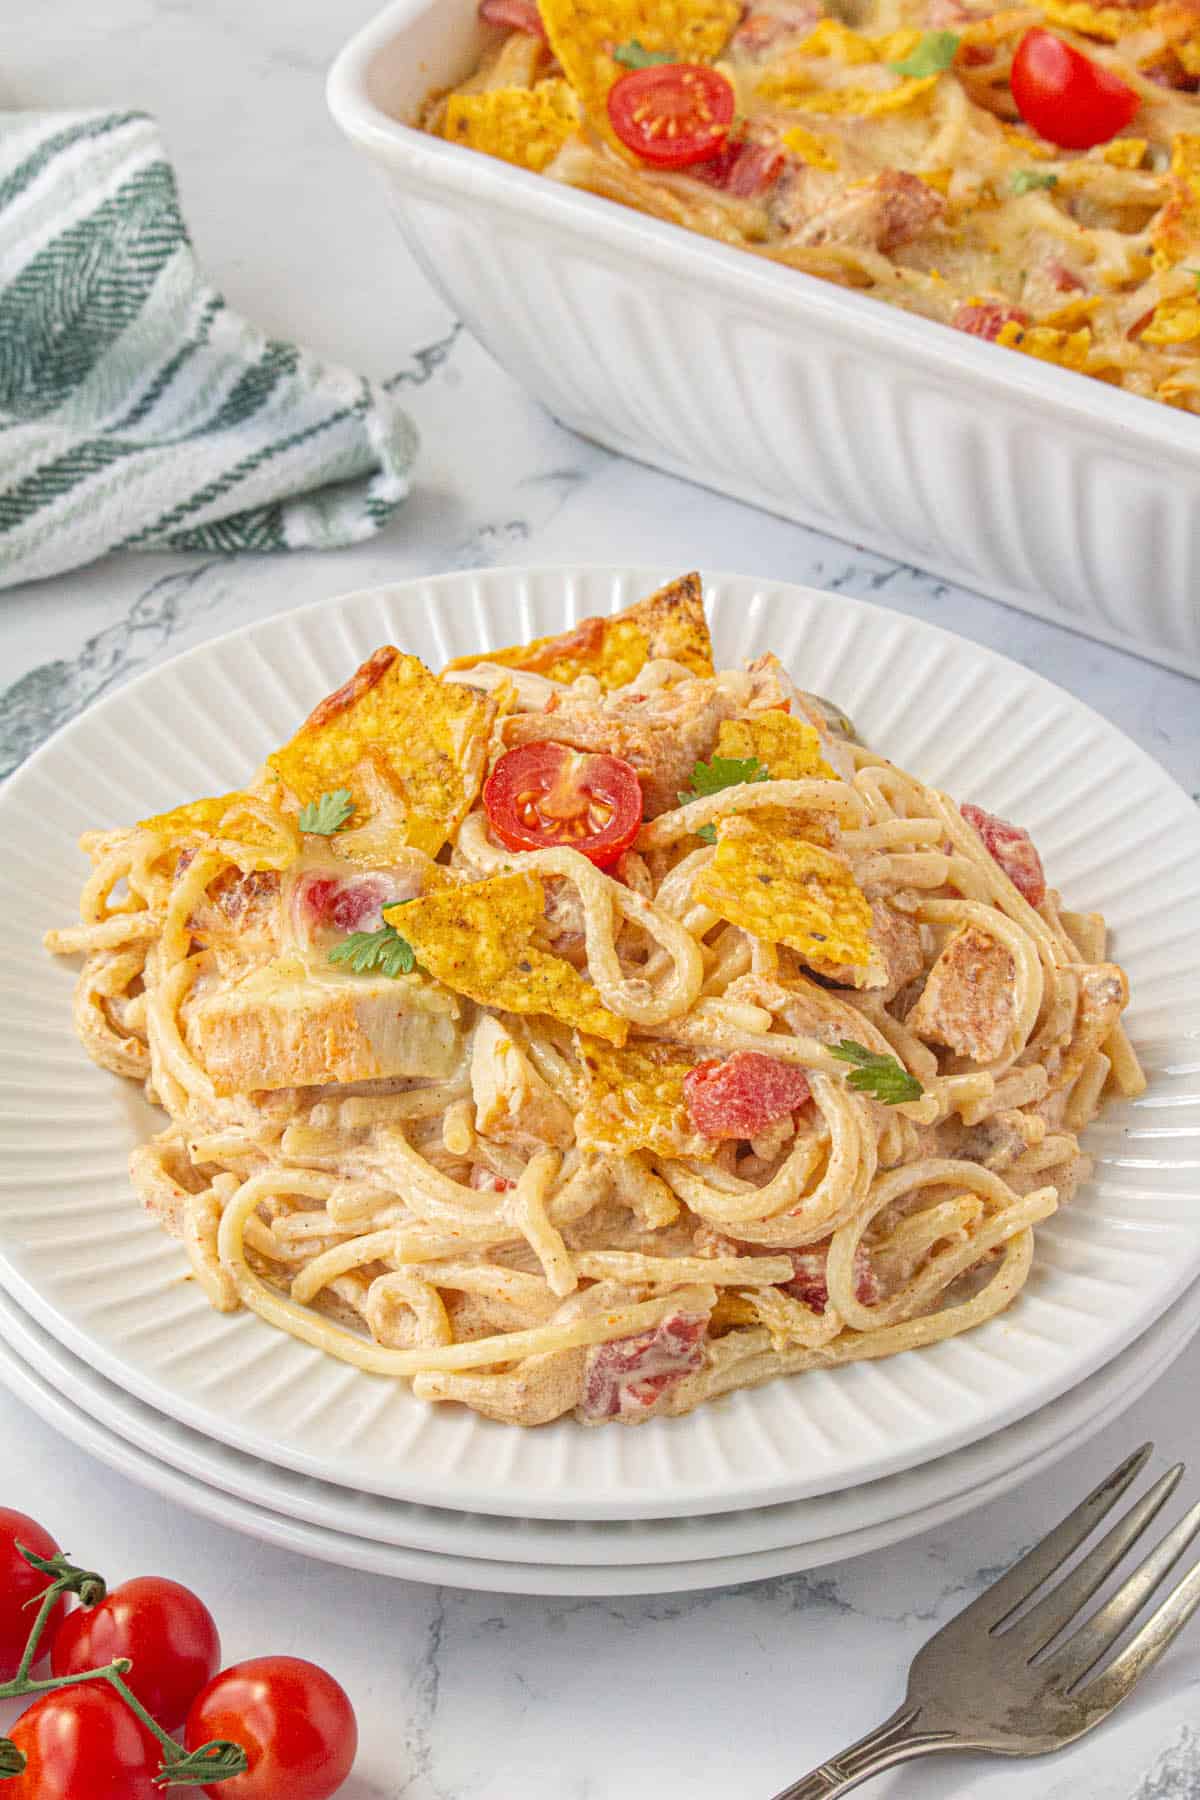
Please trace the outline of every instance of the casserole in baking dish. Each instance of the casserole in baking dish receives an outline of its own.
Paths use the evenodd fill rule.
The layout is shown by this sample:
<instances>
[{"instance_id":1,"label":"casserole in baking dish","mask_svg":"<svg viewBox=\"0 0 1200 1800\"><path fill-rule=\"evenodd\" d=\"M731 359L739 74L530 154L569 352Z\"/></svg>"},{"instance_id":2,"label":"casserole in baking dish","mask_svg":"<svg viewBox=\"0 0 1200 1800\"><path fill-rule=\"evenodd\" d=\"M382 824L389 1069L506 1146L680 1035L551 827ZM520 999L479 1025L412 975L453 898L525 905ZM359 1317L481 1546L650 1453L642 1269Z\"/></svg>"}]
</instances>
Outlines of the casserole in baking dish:
<instances>
[{"instance_id":1,"label":"casserole in baking dish","mask_svg":"<svg viewBox=\"0 0 1200 1800\"><path fill-rule=\"evenodd\" d=\"M468 0L398 0L343 51L330 77L330 103L344 129L385 171L402 228L429 276L484 344L568 426L635 457L913 563L1174 666L1200 674L1200 622L1193 600L1200 561L1192 503L1200 473L1200 430L1190 415L877 304L865 294L737 250L432 136L417 127L431 90L462 88L497 37Z\"/></svg>"}]
</instances>

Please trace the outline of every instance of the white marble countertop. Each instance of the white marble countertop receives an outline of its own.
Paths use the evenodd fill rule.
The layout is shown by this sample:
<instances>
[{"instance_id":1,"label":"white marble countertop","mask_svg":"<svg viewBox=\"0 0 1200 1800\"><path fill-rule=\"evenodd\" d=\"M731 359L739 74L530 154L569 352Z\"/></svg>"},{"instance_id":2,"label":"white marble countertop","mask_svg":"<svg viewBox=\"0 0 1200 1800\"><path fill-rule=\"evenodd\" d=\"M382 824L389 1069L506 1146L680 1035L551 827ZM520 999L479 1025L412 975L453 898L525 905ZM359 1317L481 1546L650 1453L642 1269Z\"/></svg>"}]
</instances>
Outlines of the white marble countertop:
<instances>
[{"instance_id":1,"label":"white marble countertop","mask_svg":"<svg viewBox=\"0 0 1200 1800\"><path fill-rule=\"evenodd\" d=\"M204 0L57 0L50 7L6 7L0 21L0 105L24 108L143 105L161 117L202 267L234 305L268 330L379 376L405 370L405 395L425 439L415 494L385 536L355 551L278 560L122 556L63 580L0 594L0 773L12 768L51 730L135 671L247 619L385 578L500 562L622 559L741 570L852 592L951 627L1043 671L1111 717L1194 794L1200 789L1200 712L1196 684L862 552L617 459L562 432L458 329L402 250L375 185L324 113L322 75L338 43L371 12L371 0ZM273 1649L317 1656L343 1679L360 1713L363 1750L345 1800L762 1800L882 1718L899 1700L906 1661L928 1635L1137 1441L1153 1435L1167 1458L1200 1452L1192 1377L1200 1378L1200 1342L1124 1418L1063 1466L1005 1500L891 1551L813 1573L705 1595L601 1602L495 1597L368 1579L267 1548L169 1506L76 1450L0 1391L0 1436L8 1447L3 1500L41 1516L64 1544L117 1577L154 1569L192 1583L212 1602L231 1658ZM895 1771L869 1790L891 1800L1028 1795L1050 1800L1194 1800L1200 1793L1200 1628L1194 1629L1113 1722L1070 1753L1034 1764L958 1760Z\"/></svg>"}]
</instances>

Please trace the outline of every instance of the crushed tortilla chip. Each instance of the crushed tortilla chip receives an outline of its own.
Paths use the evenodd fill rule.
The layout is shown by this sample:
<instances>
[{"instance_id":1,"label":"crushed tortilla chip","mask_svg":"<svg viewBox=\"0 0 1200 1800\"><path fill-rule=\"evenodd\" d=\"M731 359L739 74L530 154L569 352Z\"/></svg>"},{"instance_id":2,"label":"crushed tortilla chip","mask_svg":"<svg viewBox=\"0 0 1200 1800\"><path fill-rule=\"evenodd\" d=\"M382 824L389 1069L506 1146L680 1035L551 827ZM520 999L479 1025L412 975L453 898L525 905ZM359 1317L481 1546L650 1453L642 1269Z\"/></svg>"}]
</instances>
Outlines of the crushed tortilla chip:
<instances>
[{"instance_id":1,"label":"crushed tortilla chip","mask_svg":"<svg viewBox=\"0 0 1200 1800\"><path fill-rule=\"evenodd\" d=\"M587 1079L586 1097L576 1119L577 1142L586 1151L626 1154L641 1148L663 1156L712 1156L717 1146L692 1128L684 1094L683 1080L699 1059L691 1051L663 1042L639 1040L618 1048L579 1035L576 1048Z\"/></svg>"},{"instance_id":2,"label":"crushed tortilla chip","mask_svg":"<svg viewBox=\"0 0 1200 1800\"><path fill-rule=\"evenodd\" d=\"M723 721L719 728L716 756L733 759L756 758L772 780L793 780L809 778L836 779L835 773L823 757L820 737L815 726L775 707L744 718Z\"/></svg>"},{"instance_id":3,"label":"crushed tortilla chip","mask_svg":"<svg viewBox=\"0 0 1200 1800\"><path fill-rule=\"evenodd\" d=\"M291 821L278 814L254 796L235 792L223 796L200 799L140 822L139 829L155 834L166 847L212 848L219 851L244 871L282 870L295 860L300 848L299 834Z\"/></svg>"},{"instance_id":4,"label":"crushed tortilla chip","mask_svg":"<svg viewBox=\"0 0 1200 1800\"><path fill-rule=\"evenodd\" d=\"M533 172L541 172L558 153L565 141L578 130L580 114L574 95L566 81L558 78L544 80L532 88L513 87L450 95L446 103L443 137Z\"/></svg>"},{"instance_id":5,"label":"crushed tortilla chip","mask_svg":"<svg viewBox=\"0 0 1200 1800\"><path fill-rule=\"evenodd\" d=\"M836 171L839 167L838 159L833 149L816 133L803 126L793 126L783 133L781 141L786 149L810 167L827 171Z\"/></svg>"},{"instance_id":6,"label":"crushed tortilla chip","mask_svg":"<svg viewBox=\"0 0 1200 1800\"><path fill-rule=\"evenodd\" d=\"M1060 148L1037 137L1030 136L1027 130L1017 126L1004 124L1002 128L1003 134L1008 143L1022 156L1043 160L1056 159L1062 155Z\"/></svg>"},{"instance_id":7,"label":"crushed tortilla chip","mask_svg":"<svg viewBox=\"0 0 1200 1800\"><path fill-rule=\"evenodd\" d=\"M1123 137L1114 139L1100 148L1103 161L1112 166L1133 170L1140 169L1144 162L1149 142L1145 138Z\"/></svg>"},{"instance_id":8,"label":"crushed tortilla chip","mask_svg":"<svg viewBox=\"0 0 1200 1800\"><path fill-rule=\"evenodd\" d=\"M1076 370L1086 369L1092 348L1092 333L1086 325L1073 333L1047 326L1024 327L1017 321L1010 321L1001 328L996 340L1000 345L1016 349L1035 358Z\"/></svg>"},{"instance_id":9,"label":"crushed tortilla chip","mask_svg":"<svg viewBox=\"0 0 1200 1800\"><path fill-rule=\"evenodd\" d=\"M1040 0L1046 22L1101 41L1118 42L1130 29L1129 13L1118 6L1093 6L1085 0Z\"/></svg>"},{"instance_id":10,"label":"crushed tortilla chip","mask_svg":"<svg viewBox=\"0 0 1200 1800\"><path fill-rule=\"evenodd\" d=\"M934 88L941 76L901 77L894 86L882 89L853 85L835 88L800 87L794 82L780 85L773 95L780 104L813 114L875 117L909 108Z\"/></svg>"},{"instance_id":11,"label":"crushed tortilla chip","mask_svg":"<svg viewBox=\"0 0 1200 1800\"><path fill-rule=\"evenodd\" d=\"M854 986L866 986L872 961L871 909L844 860L797 836L781 836L765 828L753 814L735 816L719 824L717 853L693 883L693 899L767 942L788 944L802 956L822 963L845 964L854 972Z\"/></svg>"},{"instance_id":12,"label":"crushed tortilla chip","mask_svg":"<svg viewBox=\"0 0 1200 1800\"><path fill-rule=\"evenodd\" d=\"M609 90L628 70L615 61L611 51L633 40L652 53L670 53L682 62L709 63L719 55L738 24L741 12L739 0L540 0L539 12L551 48L588 117L626 162L637 160L618 139L609 122L606 103Z\"/></svg>"},{"instance_id":13,"label":"crushed tortilla chip","mask_svg":"<svg viewBox=\"0 0 1200 1800\"><path fill-rule=\"evenodd\" d=\"M1178 133L1173 136L1170 172L1175 179L1173 196L1160 211L1152 231L1155 267L1161 270L1180 262L1184 256L1192 254L1195 241L1200 234L1200 133Z\"/></svg>"},{"instance_id":14,"label":"crushed tortilla chip","mask_svg":"<svg viewBox=\"0 0 1200 1800\"><path fill-rule=\"evenodd\" d=\"M533 941L544 921L545 895L541 880L530 872L506 872L476 883L454 884L384 912L384 918L410 943L422 968L445 986L482 1004L520 1014L547 1014L617 1045L625 1043L629 1023L603 1007L594 989L571 964L537 946Z\"/></svg>"},{"instance_id":15,"label":"crushed tortilla chip","mask_svg":"<svg viewBox=\"0 0 1200 1800\"><path fill-rule=\"evenodd\" d=\"M435 856L469 810L481 785L494 704L461 684L441 682L416 659L387 645L376 651L346 683L320 703L291 741L267 760L301 803L315 802L323 792L347 786L355 798L359 818L373 795L386 794L387 804L374 810L398 813L407 843Z\"/></svg>"},{"instance_id":16,"label":"crushed tortilla chip","mask_svg":"<svg viewBox=\"0 0 1200 1800\"><path fill-rule=\"evenodd\" d=\"M535 673L569 684L582 674L593 674L608 691L634 679L648 660L666 658L684 665L695 675L711 677L714 673L712 647L703 605L703 590L698 574L683 576L617 615L587 618L566 633L534 640L529 644L460 657L448 664L445 673L471 668L485 662Z\"/></svg>"},{"instance_id":17,"label":"crushed tortilla chip","mask_svg":"<svg viewBox=\"0 0 1200 1800\"><path fill-rule=\"evenodd\" d=\"M1189 343L1200 337L1200 295L1193 293L1159 301L1152 318L1141 334L1141 342L1162 346Z\"/></svg>"}]
</instances>

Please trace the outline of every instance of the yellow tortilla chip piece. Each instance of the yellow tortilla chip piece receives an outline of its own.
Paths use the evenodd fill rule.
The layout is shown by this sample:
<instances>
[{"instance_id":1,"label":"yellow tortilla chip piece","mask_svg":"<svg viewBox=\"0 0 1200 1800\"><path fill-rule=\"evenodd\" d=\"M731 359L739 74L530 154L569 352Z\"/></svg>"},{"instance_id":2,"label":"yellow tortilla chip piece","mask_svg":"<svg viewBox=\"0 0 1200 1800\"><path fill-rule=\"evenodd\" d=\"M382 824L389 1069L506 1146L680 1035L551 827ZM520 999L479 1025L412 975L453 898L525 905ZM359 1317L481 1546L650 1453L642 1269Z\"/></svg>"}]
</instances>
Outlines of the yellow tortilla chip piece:
<instances>
[{"instance_id":1,"label":"yellow tortilla chip piece","mask_svg":"<svg viewBox=\"0 0 1200 1800\"><path fill-rule=\"evenodd\" d=\"M1101 148L1101 158L1109 165L1132 170L1140 169L1144 162L1149 141L1142 138L1128 137L1114 139Z\"/></svg>"},{"instance_id":2,"label":"yellow tortilla chip piece","mask_svg":"<svg viewBox=\"0 0 1200 1800\"><path fill-rule=\"evenodd\" d=\"M878 89L856 86L783 92L778 97L782 103L806 112L825 115L849 115L868 118L908 109L935 87L940 77L932 75L925 77L906 77L890 88Z\"/></svg>"},{"instance_id":3,"label":"yellow tortilla chip piece","mask_svg":"<svg viewBox=\"0 0 1200 1800\"><path fill-rule=\"evenodd\" d=\"M403 905L385 910L384 917L410 943L422 968L445 986L482 1004L520 1014L547 1014L617 1045L625 1043L629 1023L603 1007L594 989L571 964L535 945L534 938L544 922L545 895L541 880L533 873L507 872L477 883L454 884Z\"/></svg>"},{"instance_id":4,"label":"yellow tortilla chip piece","mask_svg":"<svg viewBox=\"0 0 1200 1800\"><path fill-rule=\"evenodd\" d=\"M779 709L772 708L746 718L723 721L720 725L715 755L735 759L756 758L773 780L792 780L809 778L836 779L835 773L823 757L820 736L813 725Z\"/></svg>"},{"instance_id":5,"label":"yellow tortilla chip piece","mask_svg":"<svg viewBox=\"0 0 1200 1800\"><path fill-rule=\"evenodd\" d=\"M472 93L452 93L446 101L443 137L534 172L540 172L554 159L564 142L578 130L580 117L578 105L567 81L558 78L542 81L532 88L511 87Z\"/></svg>"},{"instance_id":6,"label":"yellow tortilla chip piece","mask_svg":"<svg viewBox=\"0 0 1200 1800\"><path fill-rule=\"evenodd\" d=\"M644 1040L631 1041L621 1049L581 1035L577 1038L577 1051L586 1076L586 1098L576 1118L577 1141L582 1150L623 1154L642 1149L664 1156L713 1156L718 1145L692 1128L684 1096L683 1079L696 1064L698 1056L676 1045Z\"/></svg>"},{"instance_id":7,"label":"yellow tortilla chip piece","mask_svg":"<svg viewBox=\"0 0 1200 1800\"><path fill-rule=\"evenodd\" d=\"M1200 295L1190 294L1159 301L1152 318L1141 334L1141 342L1162 346L1188 343L1200 337Z\"/></svg>"},{"instance_id":8,"label":"yellow tortilla chip piece","mask_svg":"<svg viewBox=\"0 0 1200 1800\"><path fill-rule=\"evenodd\" d=\"M255 796L234 792L223 796L200 799L140 822L139 829L155 834L167 847L215 848L245 871L283 870L295 859L301 846L297 829Z\"/></svg>"},{"instance_id":9,"label":"yellow tortilla chip piece","mask_svg":"<svg viewBox=\"0 0 1200 1800\"><path fill-rule=\"evenodd\" d=\"M996 340L999 344L1016 349L1035 358L1076 370L1086 369L1092 348L1092 333L1086 325L1073 333L1047 326L1022 327L1017 321L1011 321L1003 326Z\"/></svg>"},{"instance_id":10,"label":"yellow tortilla chip piece","mask_svg":"<svg viewBox=\"0 0 1200 1800\"><path fill-rule=\"evenodd\" d=\"M435 856L472 806L483 777L488 736L494 713L494 703L460 684L441 682L416 659L388 645L376 651L342 687L323 700L288 744L268 758L271 767L302 803L316 801L323 792L347 787L356 799L356 819L362 824L368 797L382 785L397 814L407 843Z\"/></svg>"},{"instance_id":11,"label":"yellow tortilla chip piece","mask_svg":"<svg viewBox=\"0 0 1200 1800\"><path fill-rule=\"evenodd\" d=\"M1037 137L1030 136L1026 130L1012 125L1002 125L1005 140L1023 157L1032 157L1043 160L1056 159L1063 154L1059 148Z\"/></svg>"},{"instance_id":12,"label":"yellow tortilla chip piece","mask_svg":"<svg viewBox=\"0 0 1200 1800\"><path fill-rule=\"evenodd\" d=\"M460 657L448 664L445 673L474 667L484 662L535 673L569 684L582 674L593 674L607 691L633 680L648 660L667 658L686 666L694 675L711 677L714 673L712 647L703 605L703 590L698 574L692 573L671 583L619 614L585 619L569 631L524 645Z\"/></svg>"},{"instance_id":13,"label":"yellow tortilla chip piece","mask_svg":"<svg viewBox=\"0 0 1200 1800\"><path fill-rule=\"evenodd\" d=\"M839 162L833 148L814 132L803 126L794 126L783 133L782 142L785 148L809 166L820 170L835 171L839 168Z\"/></svg>"},{"instance_id":14,"label":"yellow tortilla chip piece","mask_svg":"<svg viewBox=\"0 0 1200 1800\"><path fill-rule=\"evenodd\" d=\"M1129 14L1121 8L1113 6L1096 7L1083 0L1041 0L1043 14L1047 23L1059 26L1102 41L1117 42L1130 28ZM1146 15L1142 14L1139 20L1139 28Z\"/></svg>"},{"instance_id":15,"label":"yellow tortilla chip piece","mask_svg":"<svg viewBox=\"0 0 1200 1800\"><path fill-rule=\"evenodd\" d=\"M682 62L709 63L719 55L740 20L740 0L540 0L539 10L550 46L590 120L627 162L637 160L617 139L608 120L606 101L609 90L628 70L615 61L611 51L636 39L645 50L675 55Z\"/></svg>"},{"instance_id":16,"label":"yellow tortilla chip piece","mask_svg":"<svg viewBox=\"0 0 1200 1800\"><path fill-rule=\"evenodd\" d=\"M1200 234L1200 133L1178 133L1173 136L1170 172L1175 179L1175 191L1158 216L1152 232L1155 267L1161 270L1176 264L1186 255L1193 254L1195 241Z\"/></svg>"},{"instance_id":17,"label":"yellow tortilla chip piece","mask_svg":"<svg viewBox=\"0 0 1200 1800\"><path fill-rule=\"evenodd\" d=\"M692 897L728 921L771 943L783 943L822 963L845 964L862 975L854 985L866 985L872 955L870 906L844 861L827 850L796 836L781 836L765 828L753 814L745 814L719 824L717 853L693 884Z\"/></svg>"}]
</instances>

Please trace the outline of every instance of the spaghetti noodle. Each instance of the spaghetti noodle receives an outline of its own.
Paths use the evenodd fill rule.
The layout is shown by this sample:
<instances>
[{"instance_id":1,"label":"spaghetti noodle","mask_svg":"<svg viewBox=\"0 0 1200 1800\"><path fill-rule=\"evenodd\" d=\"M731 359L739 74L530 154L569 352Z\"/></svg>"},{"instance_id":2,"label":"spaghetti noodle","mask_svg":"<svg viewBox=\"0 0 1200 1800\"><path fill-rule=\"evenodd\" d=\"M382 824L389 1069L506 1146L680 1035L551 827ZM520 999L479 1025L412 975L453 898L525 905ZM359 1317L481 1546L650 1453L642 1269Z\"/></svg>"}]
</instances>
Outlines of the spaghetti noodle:
<instances>
[{"instance_id":1,"label":"spaghetti noodle","mask_svg":"<svg viewBox=\"0 0 1200 1800\"><path fill-rule=\"evenodd\" d=\"M125 829L89 833L80 925L47 934L51 951L82 957L75 1026L93 1060L144 1085L169 1122L130 1162L134 1187L183 1246L206 1298L220 1311L240 1308L358 1368L405 1379L425 1401L457 1401L503 1421L534 1426L573 1410L584 1422L638 1422L774 1376L913 1349L974 1327L1012 1303L1030 1271L1034 1232L1088 1173L1077 1137L1110 1093L1138 1093L1143 1077L1120 1022L1128 991L1098 915L1065 911L1024 832L930 788L863 745L768 654L741 671L713 669L697 578L689 576L618 617L433 675L380 650L237 795L196 803ZM511 756L529 771L514 803L541 847L514 850L491 775ZM623 817L599 782L615 763L638 801L615 857L605 850ZM323 793L305 792L306 770L320 767Z\"/></svg>"}]
</instances>

